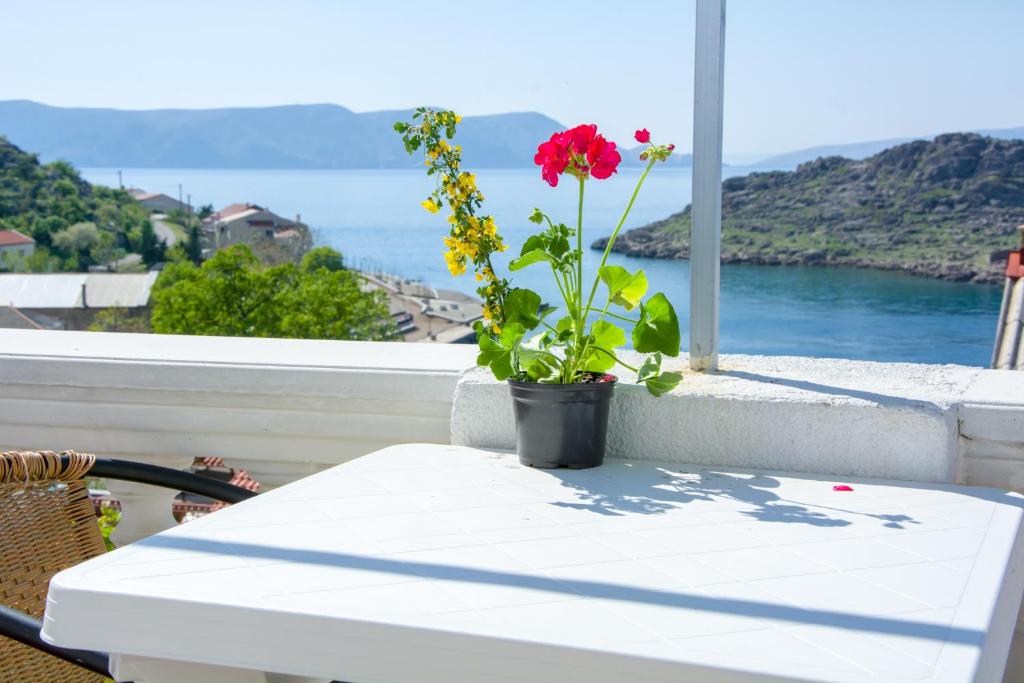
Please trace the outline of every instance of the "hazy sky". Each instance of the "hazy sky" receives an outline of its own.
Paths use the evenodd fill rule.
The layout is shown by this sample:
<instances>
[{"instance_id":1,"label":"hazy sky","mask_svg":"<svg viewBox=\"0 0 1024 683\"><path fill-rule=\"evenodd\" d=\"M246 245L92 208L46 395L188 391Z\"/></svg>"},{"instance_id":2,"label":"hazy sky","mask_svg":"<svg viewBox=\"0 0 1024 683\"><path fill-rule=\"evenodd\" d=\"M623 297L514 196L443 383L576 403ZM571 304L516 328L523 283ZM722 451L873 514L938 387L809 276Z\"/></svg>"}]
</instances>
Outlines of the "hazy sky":
<instances>
[{"instance_id":1,"label":"hazy sky","mask_svg":"<svg viewBox=\"0 0 1024 683\"><path fill-rule=\"evenodd\" d=\"M592 120L623 141L638 126L650 127L657 139L691 148L694 0L641 1L567 0L466 1L190 0L160 1L2 0L3 39L0 43L0 99L31 99L55 105L128 108L209 107L331 102L359 111L438 104L469 114L538 110L568 125ZM1024 126L1024 0L728 0L726 45L726 151L733 154L784 151L807 146L967 129Z\"/></svg>"}]
</instances>

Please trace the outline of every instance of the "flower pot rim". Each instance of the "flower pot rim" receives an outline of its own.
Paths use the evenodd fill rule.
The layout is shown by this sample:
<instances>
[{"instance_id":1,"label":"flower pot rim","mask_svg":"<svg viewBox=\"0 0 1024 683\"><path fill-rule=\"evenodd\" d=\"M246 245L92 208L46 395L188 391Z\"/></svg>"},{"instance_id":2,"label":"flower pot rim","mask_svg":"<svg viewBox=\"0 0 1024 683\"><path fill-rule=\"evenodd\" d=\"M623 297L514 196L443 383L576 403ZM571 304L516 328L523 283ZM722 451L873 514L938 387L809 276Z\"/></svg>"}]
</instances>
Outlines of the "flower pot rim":
<instances>
[{"instance_id":1,"label":"flower pot rim","mask_svg":"<svg viewBox=\"0 0 1024 683\"><path fill-rule=\"evenodd\" d=\"M562 390L588 388L593 388L605 386L612 386L618 383L618 377L609 373L604 373L602 377L611 377L611 381L597 382L580 382L564 384L565 383L551 383L520 380L510 378L505 381L512 385L526 387L541 387L550 388L553 390Z\"/></svg>"}]
</instances>

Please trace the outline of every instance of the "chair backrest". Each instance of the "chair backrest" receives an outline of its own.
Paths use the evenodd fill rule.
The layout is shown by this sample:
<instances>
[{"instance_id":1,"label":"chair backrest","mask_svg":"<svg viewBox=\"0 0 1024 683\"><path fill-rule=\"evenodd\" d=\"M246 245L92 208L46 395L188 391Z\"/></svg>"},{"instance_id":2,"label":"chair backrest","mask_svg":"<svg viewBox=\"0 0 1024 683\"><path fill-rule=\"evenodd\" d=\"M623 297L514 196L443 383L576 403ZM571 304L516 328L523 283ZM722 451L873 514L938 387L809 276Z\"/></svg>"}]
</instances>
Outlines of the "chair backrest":
<instances>
[{"instance_id":1,"label":"chair backrest","mask_svg":"<svg viewBox=\"0 0 1024 683\"><path fill-rule=\"evenodd\" d=\"M39 619L44 612L49 580L57 572L104 553L105 547L83 476L93 466L94 456L68 452L2 452L0 457L0 599L1 603ZM96 682L104 680L96 674L11 640L0 637L0 681ZM60 455L70 456L63 467Z\"/></svg>"}]
</instances>

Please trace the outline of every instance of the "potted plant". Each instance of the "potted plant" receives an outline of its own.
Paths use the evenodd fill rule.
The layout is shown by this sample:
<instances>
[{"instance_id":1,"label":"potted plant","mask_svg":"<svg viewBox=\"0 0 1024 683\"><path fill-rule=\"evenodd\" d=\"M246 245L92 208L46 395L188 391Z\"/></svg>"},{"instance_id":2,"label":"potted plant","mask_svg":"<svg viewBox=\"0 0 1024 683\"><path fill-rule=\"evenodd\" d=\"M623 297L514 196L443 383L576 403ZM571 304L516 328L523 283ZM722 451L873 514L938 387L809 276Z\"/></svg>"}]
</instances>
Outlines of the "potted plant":
<instances>
[{"instance_id":1,"label":"potted plant","mask_svg":"<svg viewBox=\"0 0 1024 683\"><path fill-rule=\"evenodd\" d=\"M528 219L541 227L527 239L508 269L513 272L529 267L548 267L562 300L560 307L542 305L542 297L532 290L516 287L495 272L492 255L507 250L493 218L483 212L484 196L477 187L475 176L462 168L462 148L451 143L461 118L453 112L418 108L410 121L394 124L409 154L422 150L427 174L437 178L436 190L421 204L433 214L448 208L449 235L445 239L445 260L454 277L473 268L484 304L483 319L475 324L480 351L477 364L489 367L496 379L509 382L515 413L520 461L528 466L585 468L600 465L604 454L610 400L617 378L608 372L618 365L637 373L637 380L656 396L670 390L681 381L681 373L661 371L662 357L679 355L680 335L676 313L663 292L647 296L648 282L644 272L607 264L608 256L653 165L670 157L674 146L651 144L647 129L637 130L636 141L648 145L640 157L648 162L608 243L594 278L586 283L582 266L584 198L587 181L609 179L622 161L615 143L605 139L592 124L555 133L539 145L535 158L543 179L553 188L565 174L578 182L578 209L574 228L555 220L537 208ZM627 330L631 330L632 348L646 356L637 367L626 363L617 353L627 343Z\"/></svg>"}]
</instances>

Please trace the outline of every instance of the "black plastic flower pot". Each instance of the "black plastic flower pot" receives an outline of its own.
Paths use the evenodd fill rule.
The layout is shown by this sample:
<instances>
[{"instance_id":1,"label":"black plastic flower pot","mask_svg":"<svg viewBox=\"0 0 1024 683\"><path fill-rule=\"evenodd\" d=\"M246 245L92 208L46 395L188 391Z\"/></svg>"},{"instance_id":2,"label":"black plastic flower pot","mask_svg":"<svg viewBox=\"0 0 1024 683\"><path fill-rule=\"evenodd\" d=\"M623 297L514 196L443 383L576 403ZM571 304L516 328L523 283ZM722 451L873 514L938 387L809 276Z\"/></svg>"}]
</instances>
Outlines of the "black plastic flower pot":
<instances>
[{"instance_id":1,"label":"black plastic flower pot","mask_svg":"<svg viewBox=\"0 0 1024 683\"><path fill-rule=\"evenodd\" d=\"M548 384L509 380L517 431L517 450L520 461L523 465L540 468L568 468L579 469L600 466L604 459L610 402L616 380L614 376L606 375L593 382L570 384Z\"/></svg>"}]
</instances>

